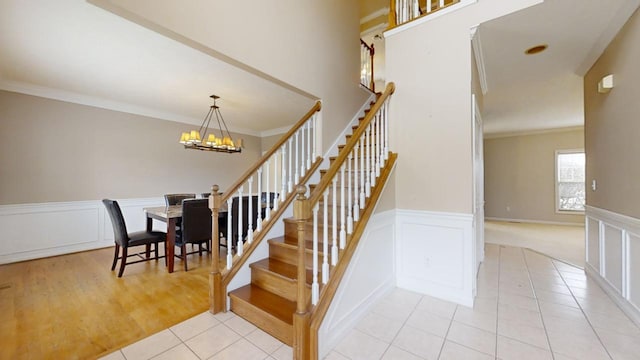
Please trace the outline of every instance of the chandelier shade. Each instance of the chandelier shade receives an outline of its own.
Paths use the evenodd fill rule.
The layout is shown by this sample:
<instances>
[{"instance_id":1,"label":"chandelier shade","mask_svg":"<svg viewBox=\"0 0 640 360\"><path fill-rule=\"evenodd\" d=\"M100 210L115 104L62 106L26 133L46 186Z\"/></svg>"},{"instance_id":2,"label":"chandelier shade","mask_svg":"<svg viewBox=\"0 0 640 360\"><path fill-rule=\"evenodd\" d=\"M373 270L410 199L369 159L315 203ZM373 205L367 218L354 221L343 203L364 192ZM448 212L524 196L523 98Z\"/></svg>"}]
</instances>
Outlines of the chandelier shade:
<instances>
[{"instance_id":1,"label":"chandelier shade","mask_svg":"<svg viewBox=\"0 0 640 360\"><path fill-rule=\"evenodd\" d=\"M193 149L205 151L213 151L231 153L237 153L241 152L242 146L242 139L238 139L234 141L221 114L219 107L215 101L221 97L215 95L209 96L214 100L214 104L210 107L209 111L205 117L202 124L198 130L193 130L182 133L179 142L184 145L185 149ZM218 130L219 136L212 130L210 132L210 125L211 121L214 117L218 125Z\"/></svg>"}]
</instances>

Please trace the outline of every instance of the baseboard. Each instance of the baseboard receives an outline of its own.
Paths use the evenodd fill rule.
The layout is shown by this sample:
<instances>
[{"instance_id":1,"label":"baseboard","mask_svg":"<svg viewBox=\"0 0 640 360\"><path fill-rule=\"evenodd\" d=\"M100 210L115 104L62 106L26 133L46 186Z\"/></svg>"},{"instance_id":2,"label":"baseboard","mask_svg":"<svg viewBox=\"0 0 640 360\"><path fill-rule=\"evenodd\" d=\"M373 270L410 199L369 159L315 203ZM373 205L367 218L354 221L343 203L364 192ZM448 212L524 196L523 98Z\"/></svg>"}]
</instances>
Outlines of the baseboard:
<instances>
[{"instance_id":1,"label":"baseboard","mask_svg":"<svg viewBox=\"0 0 640 360\"><path fill-rule=\"evenodd\" d=\"M324 358L359 322L385 294L395 287L393 242L395 215L393 210L373 215L369 221L367 228L344 276L318 333L319 349L320 358ZM371 264L378 264L372 268Z\"/></svg>"},{"instance_id":2,"label":"baseboard","mask_svg":"<svg viewBox=\"0 0 640 360\"><path fill-rule=\"evenodd\" d=\"M585 270L635 323L640 326L640 278L636 274L640 273L640 219L627 216L603 209L587 206L585 216L586 226L586 255Z\"/></svg>"},{"instance_id":3,"label":"baseboard","mask_svg":"<svg viewBox=\"0 0 640 360\"><path fill-rule=\"evenodd\" d=\"M475 267L473 259L475 248L473 232L473 215L469 214L406 210L396 210L396 270L397 286L409 290L443 299L467 306L473 306L475 281Z\"/></svg>"},{"instance_id":4,"label":"baseboard","mask_svg":"<svg viewBox=\"0 0 640 360\"><path fill-rule=\"evenodd\" d=\"M3 230L3 241L0 246L0 264L9 263L96 249L107 247L113 245L113 233L110 221L103 205L100 200L88 201L60 202L7 205L0 206L0 226ZM125 218L128 231L135 231L144 230L146 226L146 217L142 208L165 205L163 198L141 198L137 199L122 199L118 200ZM153 224L158 229L163 229L163 224Z\"/></svg>"},{"instance_id":5,"label":"baseboard","mask_svg":"<svg viewBox=\"0 0 640 360\"><path fill-rule=\"evenodd\" d=\"M510 222L521 223L541 224L550 225L573 226L580 226L580 227L584 226L584 223L563 222L536 220L523 219L509 218L489 217L485 217L485 220L492 221Z\"/></svg>"}]
</instances>

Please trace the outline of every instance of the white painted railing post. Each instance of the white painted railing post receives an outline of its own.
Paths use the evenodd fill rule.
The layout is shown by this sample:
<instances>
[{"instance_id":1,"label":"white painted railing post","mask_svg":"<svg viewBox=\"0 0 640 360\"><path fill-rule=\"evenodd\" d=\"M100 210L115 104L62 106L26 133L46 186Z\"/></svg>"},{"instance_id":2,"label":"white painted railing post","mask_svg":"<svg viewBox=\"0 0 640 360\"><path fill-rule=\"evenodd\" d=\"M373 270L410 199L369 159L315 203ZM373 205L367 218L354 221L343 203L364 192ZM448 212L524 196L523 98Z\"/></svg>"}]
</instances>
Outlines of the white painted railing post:
<instances>
[{"instance_id":1,"label":"white painted railing post","mask_svg":"<svg viewBox=\"0 0 640 360\"><path fill-rule=\"evenodd\" d=\"M248 228L247 241L250 245L251 244L253 240L253 202L252 200L253 196L252 189L253 177L250 177L248 181L248 220Z\"/></svg>"},{"instance_id":2,"label":"white painted railing post","mask_svg":"<svg viewBox=\"0 0 640 360\"><path fill-rule=\"evenodd\" d=\"M319 295L318 270L319 272L318 261L318 217L319 203L316 203L313 209L313 261L312 270L313 274L312 287L312 304L316 305L318 301Z\"/></svg>"},{"instance_id":3,"label":"white painted railing post","mask_svg":"<svg viewBox=\"0 0 640 360\"><path fill-rule=\"evenodd\" d=\"M340 249L344 249L346 242L346 224L345 201L345 165L344 162L340 169L340 219L341 225L340 232L340 244L339 242Z\"/></svg>"},{"instance_id":4,"label":"white painted railing post","mask_svg":"<svg viewBox=\"0 0 640 360\"><path fill-rule=\"evenodd\" d=\"M337 264L338 254L338 244L337 221L337 216L338 218L337 209L337 177L334 177L333 181L332 200L332 244L331 261L331 265L334 266Z\"/></svg>"},{"instance_id":5,"label":"white painted railing post","mask_svg":"<svg viewBox=\"0 0 640 360\"><path fill-rule=\"evenodd\" d=\"M329 189L327 188L323 195L323 254L322 277L322 283L325 284L329 281L329 266L328 261L329 249L328 245L329 243L328 232L329 234L328 223L328 205Z\"/></svg>"},{"instance_id":6,"label":"white painted railing post","mask_svg":"<svg viewBox=\"0 0 640 360\"><path fill-rule=\"evenodd\" d=\"M232 235L232 197L229 197L227 201L227 232L226 236L227 250L227 269L231 269L233 260L232 253L232 246L233 242Z\"/></svg>"}]
</instances>

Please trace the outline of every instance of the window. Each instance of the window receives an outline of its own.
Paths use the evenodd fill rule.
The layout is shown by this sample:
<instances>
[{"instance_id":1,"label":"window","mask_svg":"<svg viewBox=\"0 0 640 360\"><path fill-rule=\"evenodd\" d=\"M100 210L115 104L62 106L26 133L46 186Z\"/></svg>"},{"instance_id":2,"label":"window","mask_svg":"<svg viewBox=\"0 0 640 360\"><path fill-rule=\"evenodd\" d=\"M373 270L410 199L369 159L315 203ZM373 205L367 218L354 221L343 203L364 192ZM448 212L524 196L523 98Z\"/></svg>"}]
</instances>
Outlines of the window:
<instances>
[{"instance_id":1,"label":"window","mask_svg":"<svg viewBox=\"0 0 640 360\"><path fill-rule=\"evenodd\" d=\"M585 155L583 150L558 150L556 153L556 210L559 212L583 212L585 208Z\"/></svg>"}]
</instances>

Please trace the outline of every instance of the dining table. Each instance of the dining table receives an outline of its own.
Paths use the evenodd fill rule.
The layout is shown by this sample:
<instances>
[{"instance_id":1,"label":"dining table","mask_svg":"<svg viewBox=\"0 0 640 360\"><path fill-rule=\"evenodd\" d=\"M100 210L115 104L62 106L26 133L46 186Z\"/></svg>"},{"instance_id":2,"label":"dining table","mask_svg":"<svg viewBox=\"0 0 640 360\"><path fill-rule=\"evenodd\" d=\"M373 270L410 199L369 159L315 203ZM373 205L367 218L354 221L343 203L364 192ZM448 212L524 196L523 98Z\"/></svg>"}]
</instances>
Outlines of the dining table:
<instances>
[{"instance_id":1,"label":"dining table","mask_svg":"<svg viewBox=\"0 0 640 360\"><path fill-rule=\"evenodd\" d=\"M147 217L146 228L147 231L152 231L154 219L167 223L167 238L165 244L165 254L167 261L168 272L171 273L174 271L174 263L176 231L176 221L182 217L182 205L174 205L172 206L167 206L151 207L143 209Z\"/></svg>"}]
</instances>

